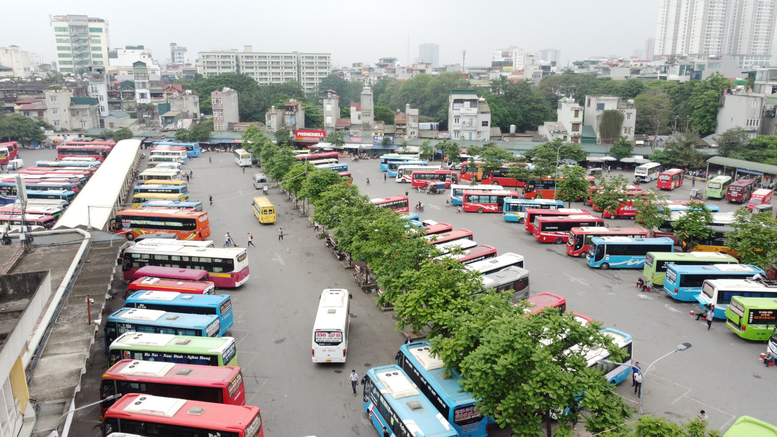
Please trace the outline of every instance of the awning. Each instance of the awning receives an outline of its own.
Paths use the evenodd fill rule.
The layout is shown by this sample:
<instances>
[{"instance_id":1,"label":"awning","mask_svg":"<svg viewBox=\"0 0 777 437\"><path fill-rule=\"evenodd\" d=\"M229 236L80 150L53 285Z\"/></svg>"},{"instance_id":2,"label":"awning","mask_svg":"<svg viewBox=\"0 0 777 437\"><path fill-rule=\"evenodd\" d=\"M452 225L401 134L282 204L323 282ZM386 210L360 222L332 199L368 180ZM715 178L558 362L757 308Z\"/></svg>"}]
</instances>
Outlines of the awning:
<instances>
[{"instance_id":1,"label":"awning","mask_svg":"<svg viewBox=\"0 0 777 437\"><path fill-rule=\"evenodd\" d=\"M623 163L635 163L642 164L646 163L651 162L649 159L633 157L628 157L630 158L624 158L620 160Z\"/></svg>"},{"instance_id":2,"label":"awning","mask_svg":"<svg viewBox=\"0 0 777 437\"><path fill-rule=\"evenodd\" d=\"M708 159L707 163L734 168L743 173L748 170L758 172L765 174L777 175L777 166L755 162L730 158L726 158L721 156L716 156Z\"/></svg>"}]
</instances>

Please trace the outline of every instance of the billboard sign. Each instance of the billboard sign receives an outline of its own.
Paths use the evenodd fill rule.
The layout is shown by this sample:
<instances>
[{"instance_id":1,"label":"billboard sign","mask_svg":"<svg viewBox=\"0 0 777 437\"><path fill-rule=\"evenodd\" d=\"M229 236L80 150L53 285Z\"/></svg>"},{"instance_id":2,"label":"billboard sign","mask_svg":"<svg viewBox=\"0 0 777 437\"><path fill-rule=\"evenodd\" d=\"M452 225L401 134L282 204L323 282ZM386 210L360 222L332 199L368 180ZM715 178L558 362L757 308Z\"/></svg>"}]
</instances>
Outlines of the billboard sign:
<instances>
[{"instance_id":1,"label":"billboard sign","mask_svg":"<svg viewBox=\"0 0 777 437\"><path fill-rule=\"evenodd\" d=\"M326 132L321 130L295 130L295 141L314 142L318 142L324 140L326 137Z\"/></svg>"}]
</instances>

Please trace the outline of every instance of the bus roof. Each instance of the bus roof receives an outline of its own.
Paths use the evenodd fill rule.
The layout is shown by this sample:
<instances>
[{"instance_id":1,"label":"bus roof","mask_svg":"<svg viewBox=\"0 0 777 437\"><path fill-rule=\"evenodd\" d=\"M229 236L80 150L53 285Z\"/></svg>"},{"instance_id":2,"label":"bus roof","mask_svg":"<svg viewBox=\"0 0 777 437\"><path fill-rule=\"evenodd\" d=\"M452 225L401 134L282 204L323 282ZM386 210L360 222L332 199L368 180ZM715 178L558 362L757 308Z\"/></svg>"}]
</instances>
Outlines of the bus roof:
<instances>
[{"instance_id":1,"label":"bus roof","mask_svg":"<svg viewBox=\"0 0 777 437\"><path fill-rule=\"evenodd\" d=\"M516 266L512 266L499 271L487 274L482 276L482 280L484 285L484 289L493 288L516 280L528 275L530 271Z\"/></svg>"},{"instance_id":2,"label":"bus roof","mask_svg":"<svg viewBox=\"0 0 777 437\"><path fill-rule=\"evenodd\" d=\"M756 266L747 264L708 264L704 265L692 264L670 264L666 267L685 274L721 272L750 274L763 273L765 272Z\"/></svg>"},{"instance_id":3,"label":"bus roof","mask_svg":"<svg viewBox=\"0 0 777 437\"><path fill-rule=\"evenodd\" d=\"M565 299L561 296L548 292L544 292L530 298L529 301L531 304L529 311L532 313L537 313L542 312L542 310L548 307L554 307L557 302L564 301L565 303Z\"/></svg>"},{"instance_id":4,"label":"bus roof","mask_svg":"<svg viewBox=\"0 0 777 437\"><path fill-rule=\"evenodd\" d=\"M727 254L716 252L697 252L664 252L654 253L653 256L655 260L667 261L678 260L688 260L695 259L707 261L711 260L720 261L731 261L735 263L738 262L736 258Z\"/></svg>"},{"instance_id":5,"label":"bus roof","mask_svg":"<svg viewBox=\"0 0 777 437\"><path fill-rule=\"evenodd\" d=\"M234 342L234 338L230 337L209 337L179 336L167 334L127 332L116 339L110 346L144 346L152 348L169 348L174 349L178 348L195 349L206 351L221 352L229 343Z\"/></svg>"},{"instance_id":6,"label":"bus roof","mask_svg":"<svg viewBox=\"0 0 777 437\"><path fill-rule=\"evenodd\" d=\"M459 381L462 377L458 371L453 368L451 376L444 375L444 362L431 354L430 344L427 340L403 345L411 359L415 361L414 366L425 370L428 376L425 379L434 386L436 393L442 391L443 396L459 403L470 401L474 401L473 396L462 390Z\"/></svg>"},{"instance_id":7,"label":"bus roof","mask_svg":"<svg viewBox=\"0 0 777 437\"><path fill-rule=\"evenodd\" d=\"M160 422L159 417L176 418L179 425L183 426L187 424L201 428L217 427L227 430L236 430L247 427L252 423L253 418L259 414L259 408L254 406L242 406L169 398L140 393L132 393L124 396L107 410L106 416L115 417L122 419L132 419L140 421Z\"/></svg>"},{"instance_id":8,"label":"bus roof","mask_svg":"<svg viewBox=\"0 0 777 437\"><path fill-rule=\"evenodd\" d=\"M144 208L125 209L117 212L117 216L122 215L156 216L192 217L199 217L203 215L207 215L207 212L203 211L196 211L189 209L165 208L142 207ZM140 193L143 194L150 194L148 193Z\"/></svg>"},{"instance_id":9,"label":"bus roof","mask_svg":"<svg viewBox=\"0 0 777 437\"><path fill-rule=\"evenodd\" d=\"M147 276L141 276L131 282L129 288L134 289L148 291L158 291L170 294L180 293L197 292L207 293L216 287L212 281L192 280L184 280L176 278L163 278Z\"/></svg>"},{"instance_id":10,"label":"bus roof","mask_svg":"<svg viewBox=\"0 0 777 437\"><path fill-rule=\"evenodd\" d=\"M760 282L753 281L749 279L709 279L704 282L709 283L716 288L721 289L756 289L773 288L777 285L771 285Z\"/></svg>"},{"instance_id":11,"label":"bus roof","mask_svg":"<svg viewBox=\"0 0 777 437\"><path fill-rule=\"evenodd\" d=\"M777 308L777 299L773 298L746 297L742 296L733 296L731 300L736 300L745 306L755 309L772 308L772 309Z\"/></svg>"},{"instance_id":12,"label":"bus roof","mask_svg":"<svg viewBox=\"0 0 777 437\"><path fill-rule=\"evenodd\" d=\"M200 327L204 328L218 319L216 315L208 315L184 313L179 313L157 310L126 307L117 310L108 317L123 319L129 323L134 322L149 322L166 326L187 327Z\"/></svg>"},{"instance_id":13,"label":"bus roof","mask_svg":"<svg viewBox=\"0 0 777 437\"><path fill-rule=\"evenodd\" d=\"M719 175L709 180L708 182L726 182L731 180L732 178L731 176L725 175Z\"/></svg>"},{"instance_id":14,"label":"bus roof","mask_svg":"<svg viewBox=\"0 0 777 437\"><path fill-rule=\"evenodd\" d=\"M654 162L647 162L649 163L642 164L637 167L638 168L650 169L658 167L662 164Z\"/></svg>"},{"instance_id":15,"label":"bus roof","mask_svg":"<svg viewBox=\"0 0 777 437\"><path fill-rule=\"evenodd\" d=\"M591 243L594 244L621 243L646 244L659 244L664 243L673 245L674 243L672 239L668 237L658 237L654 238L636 237L614 236L591 237ZM663 253L662 251L657 253Z\"/></svg>"},{"instance_id":16,"label":"bus roof","mask_svg":"<svg viewBox=\"0 0 777 437\"><path fill-rule=\"evenodd\" d=\"M200 281L208 277L208 272L204 270L186 269L173 267L153 266L145 266L138 269L135 273L138 277L144 276L162 278L177 278L195 281Z\"/></svg>"},{"instance_id":17,"label":"bus roof","mask_svg":"<svg viewBox=\"0 0 777 437\"><path fill-rule=\"evenodd\" d=\"M777 426L775 426L749 416L742 416L737 419L723 436L724 437L777 437Z\"/></svg>"},{"instance_id":18,"label":"bus roof","mask_svg":"<svg viewBox=\"0 0 777 437\"><path fill-rule=\"evenodd\" d=\"M589 233L593 233L603 235L610 233L616 234L619 233L636 233L643 232L647 235L647 229L640 227L614 228L599 227L579 227L570 229L572 233L578 232Z\"/></svg>"},{"instance_id":19,"label":"bus roof","mask_svg":"<svg viewBox=\"0 0 777 437\"><path fill-rule=\"evenodd\" d=\"M221 295L207 295L191 294L169 291L147 290L142 290L133 294L127 298L126 303L144 300L147 301L153 301L161 303L165 303L175 304L179 303L187 305L207 306L211 305L216 306L231 298L228 294Z\"/></svg>"},{"instance_id":20,"label":"bus roof","mask_svg":"<svg viewBox=\"0 0 777 437\"><path fill-rule=\"evenodd\" d=\"M217 381L229 383L235 375L241 371L241 367L233 366L212 366L155 361L132 360L126 359L120 361L115 364L103 374L103 378L138 380L160 379L170 384L182 383L186 385L209 385Z\"/></svg>"}]
</instances>

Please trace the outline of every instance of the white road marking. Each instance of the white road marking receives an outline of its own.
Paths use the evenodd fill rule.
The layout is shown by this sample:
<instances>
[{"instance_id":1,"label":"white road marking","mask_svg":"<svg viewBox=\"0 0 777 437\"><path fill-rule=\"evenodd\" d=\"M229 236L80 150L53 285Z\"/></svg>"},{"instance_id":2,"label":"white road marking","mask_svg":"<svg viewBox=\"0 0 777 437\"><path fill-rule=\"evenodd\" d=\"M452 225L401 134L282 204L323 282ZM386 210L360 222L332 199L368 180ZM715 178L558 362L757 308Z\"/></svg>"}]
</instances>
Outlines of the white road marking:
<instances>
[{"instance_id":1,"label":"white road marking","mask_svg":"<svg viewBox=\"0 0 777 437\"><path fill-rule=\"evenodd\" d=\"M273 260L278 262L282 265L285 265L285 263L279 253L274 253L272 257Z\"/></svg>"},{"instance_id":2,"label":"white road marking","mask_svg":"<svg viewBox=\"0 0 777 437\"><path fill-rule=\"evenodd\" d=\"M674 308L669 304L665 304L665 307L671 311L679 313L682 312Z\"/></svg>"},{"instance_id":3,"label":"white road marking","mask_svg":"<svg viewBox=\"0 0 777 437\"><path fill-rule=\"evenodd\" d=\"M642 299L652 300L652 298L648 296L643 293L640 293L638 296Z\"/></svg>"},{"instance_id":4,"label":"white road marking","mask_svg":"<svg viewBox=\"0 0 777 437\"><path fill-rule=\"evenodd\" d=\"M576 283L586 287L591 288L591 287L586 280L582 278L574 277L567 273L563 273L569 278L570 282Z\"/></svg>"}]
</instances>

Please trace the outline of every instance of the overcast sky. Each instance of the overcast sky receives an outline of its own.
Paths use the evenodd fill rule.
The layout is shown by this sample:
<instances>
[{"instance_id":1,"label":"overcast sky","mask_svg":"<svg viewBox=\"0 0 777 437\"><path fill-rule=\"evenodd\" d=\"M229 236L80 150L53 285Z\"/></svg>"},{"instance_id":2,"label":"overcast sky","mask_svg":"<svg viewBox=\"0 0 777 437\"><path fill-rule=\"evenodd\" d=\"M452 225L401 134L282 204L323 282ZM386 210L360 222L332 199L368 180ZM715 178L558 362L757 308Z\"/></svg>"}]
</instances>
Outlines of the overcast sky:
<instances>
[{"instance_id":1,"label":"overcast sky","mask_svg":"<svg viewBox=\"0 0 777 437\"><path fill-rule=\"evenodd\" d=\"M48 15L81 14L104 19L109 22L111 48L142 44L151 50L156 60L170 59L169 45L172 41L188 49L187 59L193 63L199 51L226 48L243 49L243 45L252 45L255 51L299 51L332 53L333 66L349 65L354 62L375 63L380 57L396 57L403 64L417 60L419 43L439 43L441 64L462 63L462 52L466 50L466 66L489 65L494 50L516 45L528 52L549 48L561 49L562 64L584 57L614 55L630 58L636 49L642 49L646 37L655 35L659 1L591 0L478 0L428 0L362 1L341 0L251 1L221 0L157 1L33 0L29 3L22 1L4 1L0 46L18 45L24 50L42 55L45 62L52 62L54 54L53 37Z\"/></svg>"}]
</instances>

